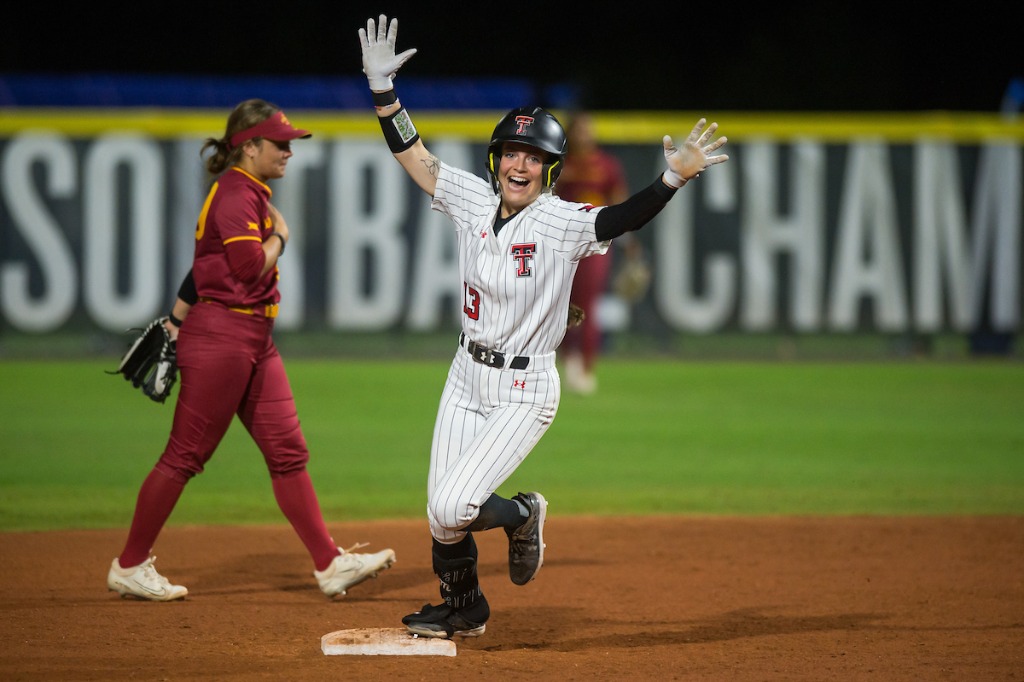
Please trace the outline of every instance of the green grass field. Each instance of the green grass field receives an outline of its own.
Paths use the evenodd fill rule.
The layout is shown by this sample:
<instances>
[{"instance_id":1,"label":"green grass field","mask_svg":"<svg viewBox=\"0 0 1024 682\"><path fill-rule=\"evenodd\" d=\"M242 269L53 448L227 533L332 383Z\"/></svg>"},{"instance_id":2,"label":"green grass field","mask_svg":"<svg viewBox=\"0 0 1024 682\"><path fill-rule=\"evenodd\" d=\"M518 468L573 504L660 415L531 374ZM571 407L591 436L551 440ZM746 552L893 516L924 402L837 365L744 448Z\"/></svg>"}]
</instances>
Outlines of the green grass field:
<instances>
[{"instance_id":1,"label":"green grass field","mask_svg":"<svg viewBox=\"0 0 1024 682\"><path fill-rule=\"evenodd\" d=\"M588 398L565 394L552 429L502 490L540 489L556 514L630 515L645 514L757 515L914 514L1024 514L1024 364L1008 360L832 362L630 360L609 358L600 365L600 392ZM83 360L0 360L0 530L128 527L138 487L165 445L174 405L152 403L118 377L104 374L115 362L108 358ZM286 360L312 457L311 472L328 521L423 517L424 485L434 413L447 368L445 360L406 361L298 358ZM236 421L204 473L191 482L170 521L171 525L281 523L260 453Z\"/></svg>"}]
</instances>

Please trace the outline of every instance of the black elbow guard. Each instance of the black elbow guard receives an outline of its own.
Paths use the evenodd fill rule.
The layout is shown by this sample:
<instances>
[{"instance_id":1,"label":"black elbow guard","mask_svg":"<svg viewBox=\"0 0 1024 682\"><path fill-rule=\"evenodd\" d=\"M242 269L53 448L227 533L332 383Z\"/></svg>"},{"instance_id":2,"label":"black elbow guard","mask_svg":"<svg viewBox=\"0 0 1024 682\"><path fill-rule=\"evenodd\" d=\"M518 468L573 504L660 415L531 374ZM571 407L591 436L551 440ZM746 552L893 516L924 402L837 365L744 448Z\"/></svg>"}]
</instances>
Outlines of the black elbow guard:
<instances>
[{"instance_id":1,"label":"black elbow guard","mask_svg":"<svg viewBox=\"0 0 1024 682\"><path fill-rule=\"evenodd\" d=\"M196 289L192 270L190 269L180 285L177 295L181 300L190 305L194 305L198 300L198 295Z\"/></svg>"}]
</instances>

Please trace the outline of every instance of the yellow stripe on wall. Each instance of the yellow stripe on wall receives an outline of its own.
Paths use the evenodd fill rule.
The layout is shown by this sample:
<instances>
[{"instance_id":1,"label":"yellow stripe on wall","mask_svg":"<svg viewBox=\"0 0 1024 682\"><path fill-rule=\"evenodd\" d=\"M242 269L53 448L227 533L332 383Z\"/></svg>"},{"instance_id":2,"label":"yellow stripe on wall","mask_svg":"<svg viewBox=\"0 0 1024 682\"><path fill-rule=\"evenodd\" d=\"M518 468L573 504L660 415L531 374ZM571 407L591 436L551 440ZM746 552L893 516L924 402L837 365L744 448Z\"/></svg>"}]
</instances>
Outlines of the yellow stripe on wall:
<instances>
[{"instance_id":1,"label":"yellow stripe on wall","mask_svg":"<svg viewBox=\"0 0 1024 682\"><path fill-rule=\"evenodd\" d=\"M701 115L718 122L722 133L734 141L763 137L779 139L810 138L832 142L845 142L853 138L873 137L893 142L908 142L930 136L969 144L996 138L1024 142L1024 117L1006 117L997 113L926 112L910 113L888 112L868 113L820 112L814 113L633 111L629 112L592 112L598 137L607 144L658 144L663 134L670 134L678 141L686 135ZM34 129L56 130L72 137L90 137L113 132L140 132L159 138L174 138L188 135L218 137L223 134L227 111L159 109L136 109L126 110L90 109L0 108L0 137L7 137ZM432 111L412 112L417 127L426 140L447 134L485 143L504 111ZM299 126L313 130L315 136L380 136L380 127L373 112L337 112L289 110L289 118ZM556 110L558 117L567 114Z\"/></svg>"}]
</instances>

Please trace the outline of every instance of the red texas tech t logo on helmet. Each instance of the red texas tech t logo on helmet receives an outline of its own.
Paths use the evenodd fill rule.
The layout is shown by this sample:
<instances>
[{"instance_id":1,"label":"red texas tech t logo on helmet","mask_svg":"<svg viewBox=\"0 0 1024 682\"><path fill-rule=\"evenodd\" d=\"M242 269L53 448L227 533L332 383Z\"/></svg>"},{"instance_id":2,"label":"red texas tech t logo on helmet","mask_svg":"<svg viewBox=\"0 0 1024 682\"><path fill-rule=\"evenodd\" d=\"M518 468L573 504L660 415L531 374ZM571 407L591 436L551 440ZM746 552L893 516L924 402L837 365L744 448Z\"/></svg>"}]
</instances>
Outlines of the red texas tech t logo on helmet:
<instances>
[{"instance_id":1,"label":"red texas tech t logo on helmet","mask_svg":"<svg viewBox=\"0 0 1024 682\"><path fill-rule=\"evenodd\" d=\"M535 121L534 116L518 115L515 119L517 126L516 135L524 135L531 124Z\"/></svg>"}]
</instances>

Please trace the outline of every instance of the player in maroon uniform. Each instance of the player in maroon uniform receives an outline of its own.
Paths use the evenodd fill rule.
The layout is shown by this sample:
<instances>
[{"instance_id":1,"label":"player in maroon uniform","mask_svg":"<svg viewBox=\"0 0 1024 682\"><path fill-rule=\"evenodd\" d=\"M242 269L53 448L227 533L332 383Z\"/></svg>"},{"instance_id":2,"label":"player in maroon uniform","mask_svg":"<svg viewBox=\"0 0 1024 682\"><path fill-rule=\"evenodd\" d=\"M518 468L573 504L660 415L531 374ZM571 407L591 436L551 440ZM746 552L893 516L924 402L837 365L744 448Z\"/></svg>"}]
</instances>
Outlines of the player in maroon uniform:
<instances>
[{"instance_id":1,"label":"player in maroon uniform","mask_svg":"<svg viewBox=\"0 0 1024 682\"><path fill-rule=\"evenodd\" d=\"M293 127L279 107L255 98L239 104L229 116L223 138L207 138L200 154L210 152L205 165L215 179L198 218L193 266L182 285L168 323L176 340L181 382L171 432L164 451L142 485L126 544L108 571L108 588L121 594L162 602L186 597L187 588L172 584L155 570L151 549L189 480L203 471L236 414L264 455L276 501L311 556L321 590L332 598L389 566L396 560L391 548L367 555L341 550L328 533L307 469L309 454L285 368L272 337L279 299L277 264L287 245L290 228L270 202L272 192L267 182L284 177L293 139L310 137L310 132Z\"/></svg>"},{"instance_id":2,"label":"player in maroon uniform","mask_svg":"<svg viewBox=\"0 0 1024 682\"><path fill-rule=\"evenodd\" d=\"M600 206L620 204L630 196L622 162L597 143L592 119L588 112L579 111L573 114L566 127L568 150L555 192L565 200ZM611 269L614 247L610 247L608 252L583 259L579 262L573 282L570 302L584 309L585 315L581 325L568 328L560 348L564 355L566 385L573 393L592 394L597 386L595 370L602 343L602 331L598 317L598 305L607 288ZM636 249L640 244L628 233L619 240L626 243L626 249Z\"/></svg>"}]
</instances>

